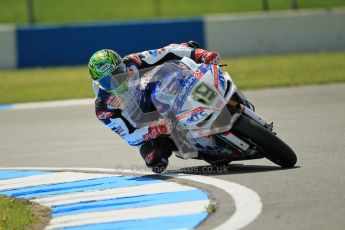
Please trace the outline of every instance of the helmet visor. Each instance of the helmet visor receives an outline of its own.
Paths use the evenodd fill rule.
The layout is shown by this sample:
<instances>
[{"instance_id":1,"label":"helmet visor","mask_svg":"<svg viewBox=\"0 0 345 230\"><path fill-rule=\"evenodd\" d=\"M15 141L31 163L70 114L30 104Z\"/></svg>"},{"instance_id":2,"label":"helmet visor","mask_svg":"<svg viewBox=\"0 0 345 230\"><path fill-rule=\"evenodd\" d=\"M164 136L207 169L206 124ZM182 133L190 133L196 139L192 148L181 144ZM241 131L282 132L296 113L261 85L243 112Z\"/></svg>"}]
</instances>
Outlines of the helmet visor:
<instances>
[{"instance_id":1,"label":"helmet visor","mask_svg":"<svg viewBox=\"0 0 345 230\"><path fill-rule=\"evenodd\" d=\"M96 81L100 84L101 88L108 92L108 93L119 94L123 93L126 90L128 86L128 77L126 73L126 67L122 62L117 68L108 75Z\"/></svg>"}]
</instances>

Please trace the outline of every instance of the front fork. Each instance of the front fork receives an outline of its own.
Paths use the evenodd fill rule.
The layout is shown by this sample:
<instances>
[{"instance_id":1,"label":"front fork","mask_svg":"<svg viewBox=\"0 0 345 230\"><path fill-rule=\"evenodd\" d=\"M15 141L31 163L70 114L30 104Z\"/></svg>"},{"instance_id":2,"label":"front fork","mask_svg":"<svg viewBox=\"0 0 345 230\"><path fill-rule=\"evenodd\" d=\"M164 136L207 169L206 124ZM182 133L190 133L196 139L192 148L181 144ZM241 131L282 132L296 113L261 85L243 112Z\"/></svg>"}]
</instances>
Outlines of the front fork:
<instances>
[{"instance_id":1,"label":"front fork","mask_svg":"<svg viewBox=\"0 0 345 230\"><path fill-rule=\"evenodd\" d=\"M261 116L250 109L246 108L245 106L241 105L242 111L242 113L246 115L254 120L264 127L268 129L272 132L273 132L273 122L269 123L268 122L268 121Z\"/></svg>"},{"instance_id":2,"label":"front fork","mask_svg":"<svg viewBox=\"0 0 345 230\"><path fill-rule=\"evenodd\" d=\"M256 113L252 110L242 105L239 106L241 106L242 114L244 114L251 118L260 124L260 125L265 126L269 123L262 117Z\"/></svg>"},{"instance_id":3,"label":"front fork","mask_svg":"<svg viewBox=\"0 0 345 230\"><path fill-rule=\"evenodd\" d=\"M230 111L237 113L236 115L240 114L242 115L244 114L250 118L257 122L261 125L271 130L269 131L272 131L273 127L273 123L269 124L268 121L261 116L255 112L255 108L254 107L239 90L233 96L233 97L229 99L228 103L227 103L230 109Z\"/></svg>"},{"instance_id":4,"label":"front fork","mask_svg":"<svg viewBox=\"0 0 345 230\"><path fill-rule=\"evenodd\" d=\"M236 113L231 116L236 117L237 117L237 119L241 116L247 116L249 117L261 125L267 128L271 131L272 131L273 127L273 123L269 124L266 119L265 119L261 116L252 110L254 107L245 99L248 104L248 105L244 106L243 104L238 102L237 100L231 99L230 99L228 103L228 105L231 111L237 111ZM251 143L240 138L234 134L230 131L226 132L219 135L220 138L224 141L232 145L238 149L239 150L248 155L252 155L253 151L254 151L252 147Z\"/></svg>"}]
</instances>

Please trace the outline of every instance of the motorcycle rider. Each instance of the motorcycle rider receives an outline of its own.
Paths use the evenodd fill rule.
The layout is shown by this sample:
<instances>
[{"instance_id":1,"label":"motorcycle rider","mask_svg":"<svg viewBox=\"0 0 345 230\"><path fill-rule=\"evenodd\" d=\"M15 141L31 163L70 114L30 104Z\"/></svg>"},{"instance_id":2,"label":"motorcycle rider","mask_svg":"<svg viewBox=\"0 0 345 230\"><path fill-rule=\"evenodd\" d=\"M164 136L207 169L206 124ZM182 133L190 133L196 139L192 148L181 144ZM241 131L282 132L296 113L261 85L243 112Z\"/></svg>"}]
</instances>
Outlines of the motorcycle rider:
<instances>
[{"instance_id":1,"label":"motorcycle rider","mask_svg":"<svg viewBox=\"0 0 345 230\"><path fill-rule=\"evenodd\" d=\"M88 66L90 75L94 83L94 90L96 94L95 107L97 117L101 121L109 128L119 135L130 145L140 147L140 153L146 164L149 167L155 172L160 172L164 171L168 164L168 159L176 148L173 142L167 136L171 131L171 123L165 119L161 119L154 122L146 127L140 128L136 128L132 121L120 107L124 103L123 100L135 100L139 102L140 107L145 107L147 103L147 95L142 89L138 89L134 92L128 92L128 81L119 82L118 86L113 90L106 89L102 86L102 82L108 76L124 73L158 65L170 60L179 60L184 57L188 57L199 63L205 63L218 64L220 56L217 52L201 49L199 44L195 40L180 44L171 44L159 49L145 51L128 55L122 58L114 51L108 49L104 49L96 52L91 56ZM140 108L144 111L148 108Z\"/></svg>"}]
</instances>

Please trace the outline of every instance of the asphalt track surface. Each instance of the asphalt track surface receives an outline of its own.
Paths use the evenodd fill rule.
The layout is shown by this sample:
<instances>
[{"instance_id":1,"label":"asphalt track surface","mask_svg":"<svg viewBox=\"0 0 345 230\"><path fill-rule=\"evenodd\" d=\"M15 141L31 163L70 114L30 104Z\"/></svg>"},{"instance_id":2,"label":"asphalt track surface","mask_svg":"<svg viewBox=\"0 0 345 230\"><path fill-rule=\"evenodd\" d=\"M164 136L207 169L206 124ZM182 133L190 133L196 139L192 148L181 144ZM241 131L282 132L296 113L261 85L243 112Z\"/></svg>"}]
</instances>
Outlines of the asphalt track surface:
<instances>
[{"instance_id":1,"label":"asphalt track surface","mask_svg":"<svg viewBox=\"0 0 345 230\"><path fill-rule=\"evenodd\" d=\"M187 161L172 157L169 170L180 172L209 176L241 184L257 192L261 198L263 205L262 214L244 229L344 229L345 223L345 110L345 84L300 87L247 91L245 93L249 100L253 102L256 107L256 111L267 119L275 121L275 129L279 136L293 148L299 157L296 167L292 169L284 170L265 159L246 161L233 162L226 168L215 170L202 161L192 160ZM94 108L90 105L72 107L41 109L0 111L0 167L74 167L107 168L119 171L122 169L145 170L144 164L135 147L129 147L118 137L107 130L94 116ZM222 206L231 207L223 213L218 212L210 218L210 222L216 222L231 214L232 201L223 197L219 191L214 191L214 195Z\"/></svg>"}]
</instances>

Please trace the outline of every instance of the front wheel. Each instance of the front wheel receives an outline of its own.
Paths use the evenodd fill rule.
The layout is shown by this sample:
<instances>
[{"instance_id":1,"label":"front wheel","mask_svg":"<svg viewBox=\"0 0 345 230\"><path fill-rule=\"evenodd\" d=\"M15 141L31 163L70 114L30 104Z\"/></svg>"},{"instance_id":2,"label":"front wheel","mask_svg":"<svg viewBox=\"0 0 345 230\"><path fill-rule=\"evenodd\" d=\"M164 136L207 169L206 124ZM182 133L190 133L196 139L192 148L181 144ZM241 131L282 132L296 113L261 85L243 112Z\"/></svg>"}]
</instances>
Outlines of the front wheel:
<instances>
[{"instance_id":1,"label":"front wheel","mask_svg":"<svg viewBox=\"0 0 345 230\"><path fill-rule=\"evenodd\" d=\"M246 116L242 115L236 123L234 127L233 126L233 131L242 136L248 138L253 142L261 149L264 151L264 156L276 164L284 168L289 168L293 167L296 163L297 159L296 155L292 149L275 135L270 131L253 120Z\"/></svg>"}]
</instances>

